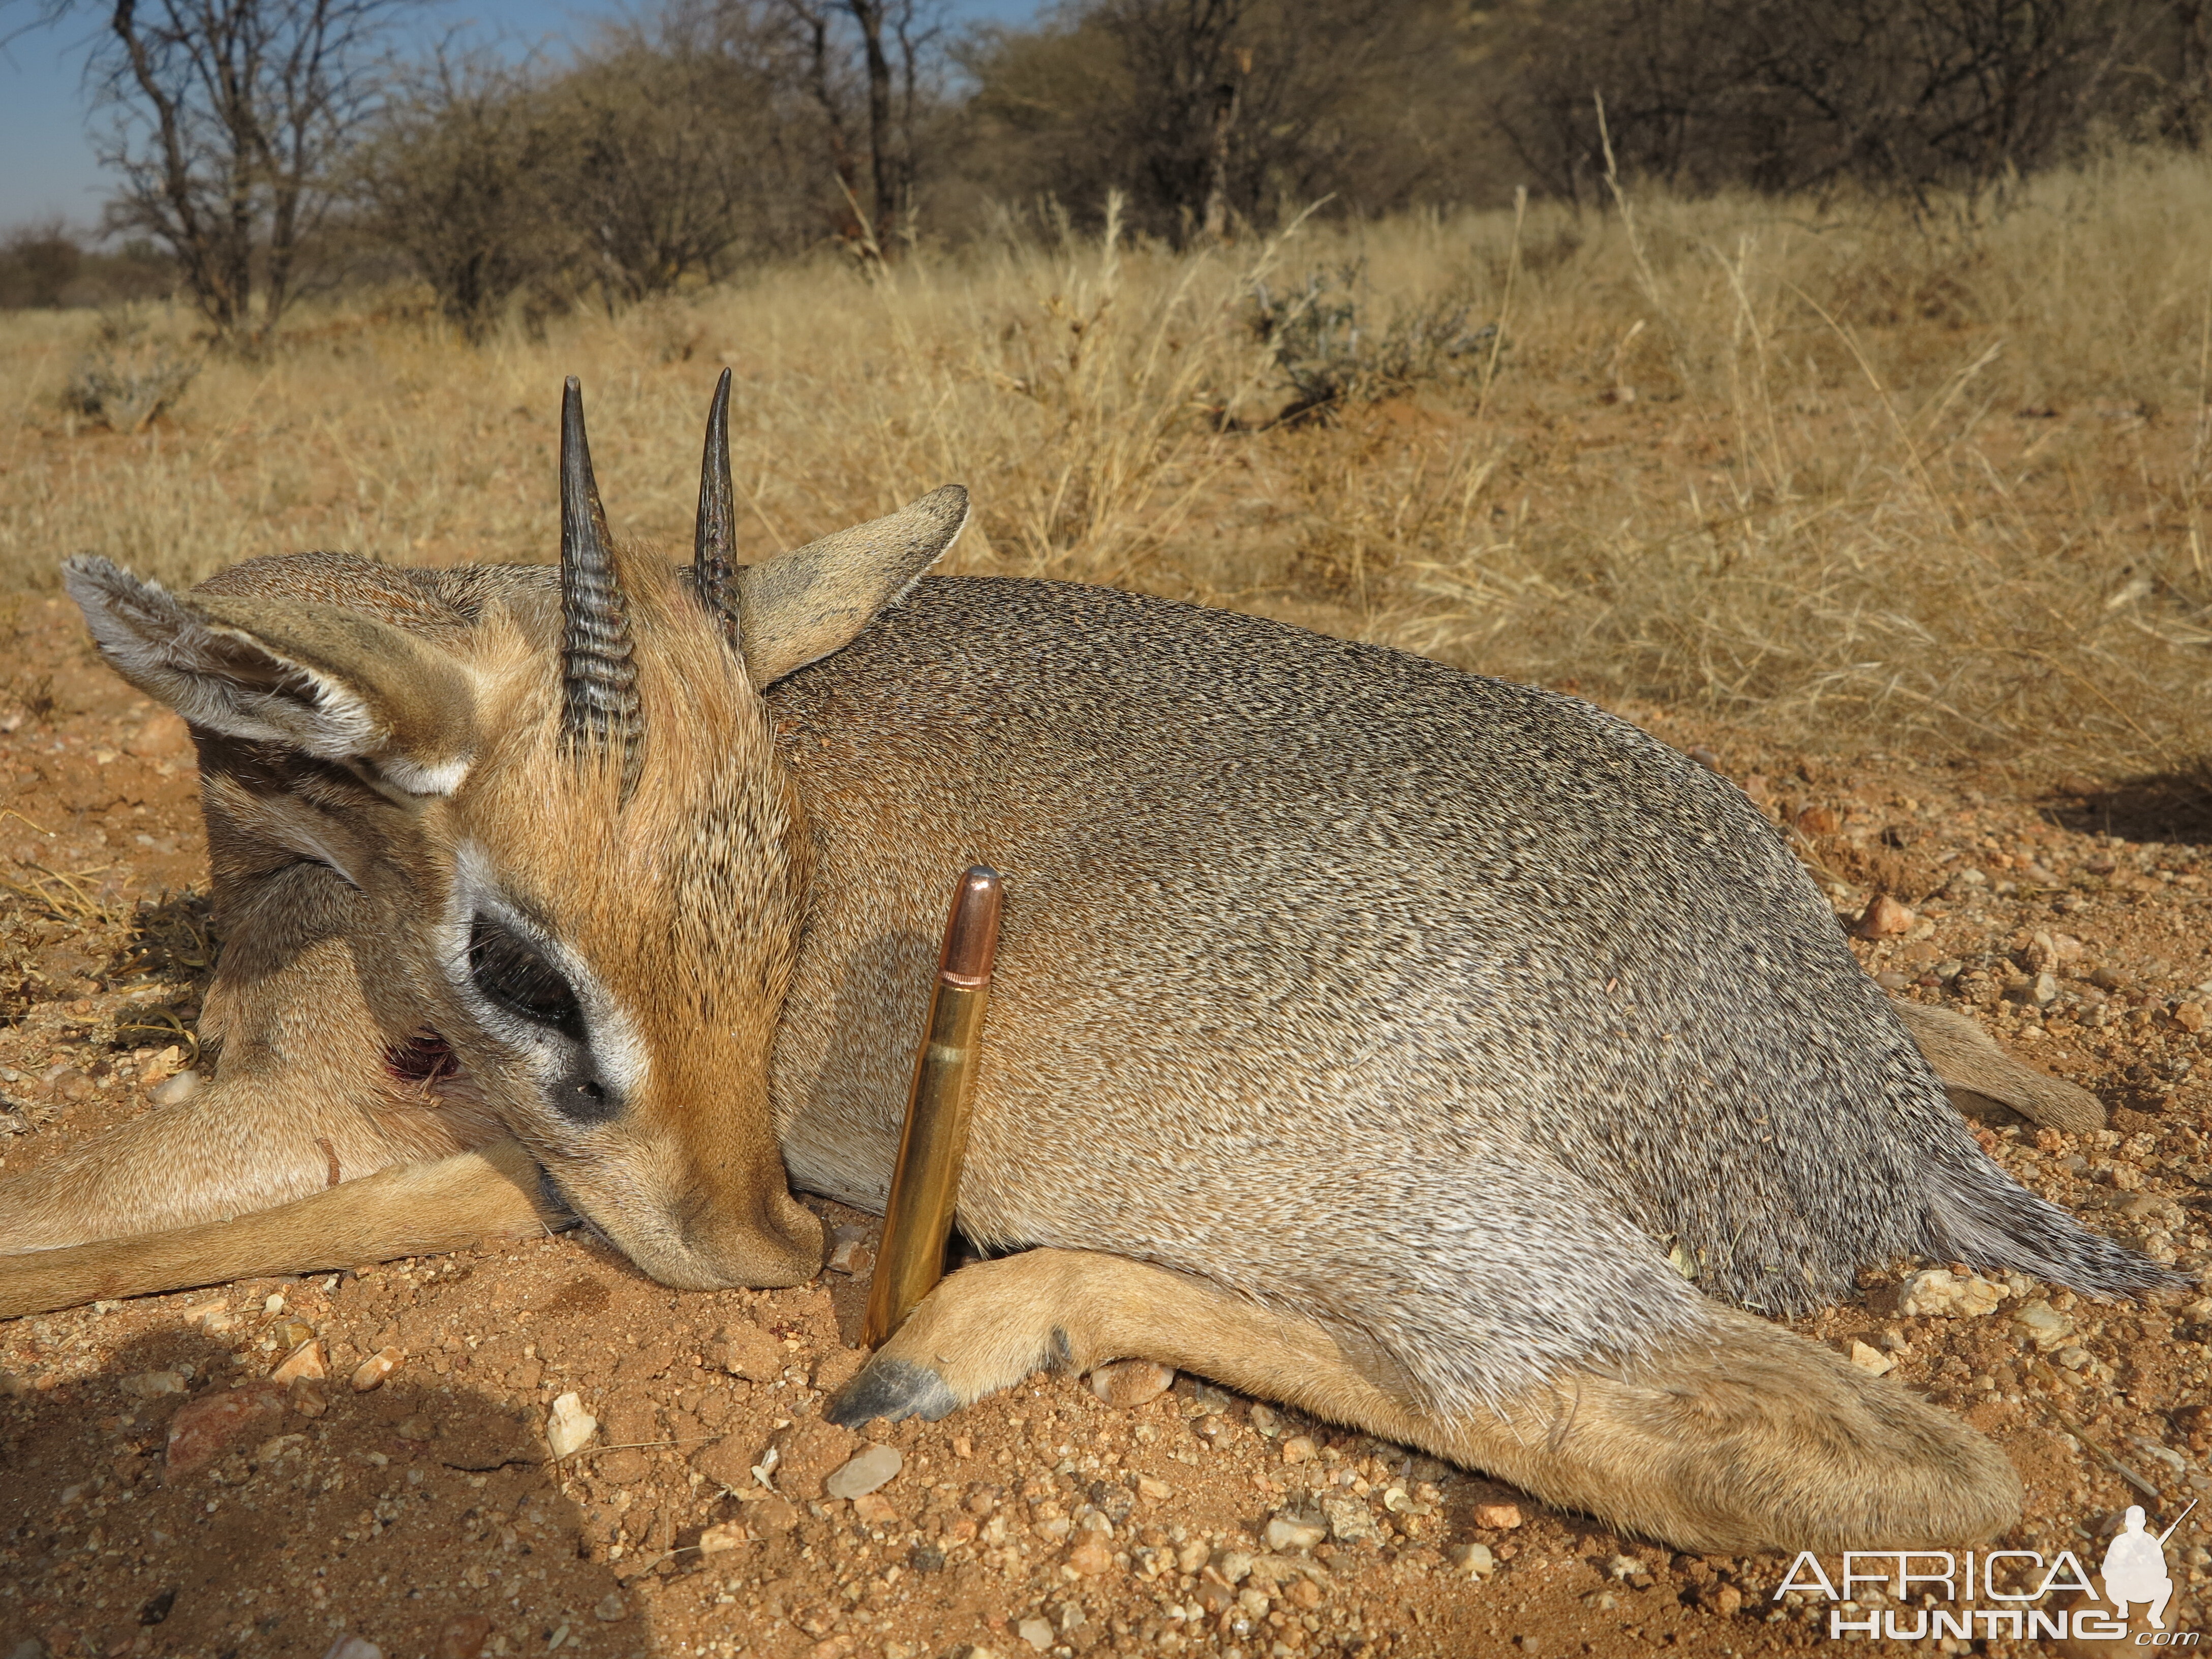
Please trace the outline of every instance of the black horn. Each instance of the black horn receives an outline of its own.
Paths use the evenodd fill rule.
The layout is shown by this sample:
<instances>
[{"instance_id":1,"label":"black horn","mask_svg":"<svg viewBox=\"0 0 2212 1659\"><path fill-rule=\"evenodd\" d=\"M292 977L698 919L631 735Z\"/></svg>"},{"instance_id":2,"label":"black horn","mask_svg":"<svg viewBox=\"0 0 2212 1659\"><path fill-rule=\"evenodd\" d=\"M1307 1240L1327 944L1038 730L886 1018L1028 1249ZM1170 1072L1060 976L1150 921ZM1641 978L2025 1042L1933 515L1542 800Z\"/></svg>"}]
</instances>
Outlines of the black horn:
<instances>
[{"instance_id":1,"label":"black horn","mask_svg":"<svg viewBox=\"0 0 2212 1659\"><path fill-rule=\"evenodd\" d=\"M565 744L578 755L604 752L611 744L622 746L623 793L635 782L642 724L627 605L613 570L605 514L596 487L585 431L580 382L573 376L565 380L560 461L562 517L561 580L563 625L562 732Z\"/></svg>"},{"instance_id":2,"label":"black horn","mask_svg":"<svg viewBox=\"0 0 2212 1659\"><path fill-rule=\"evenodd\" d=\"M695 538L694 587L702 605L719 624L732 650L741 649L738 608L734 578L734 508L728 432L728 409L732 373L726 368L721 373L710 405L704 447Z\"/></svg>"}]
</instances>

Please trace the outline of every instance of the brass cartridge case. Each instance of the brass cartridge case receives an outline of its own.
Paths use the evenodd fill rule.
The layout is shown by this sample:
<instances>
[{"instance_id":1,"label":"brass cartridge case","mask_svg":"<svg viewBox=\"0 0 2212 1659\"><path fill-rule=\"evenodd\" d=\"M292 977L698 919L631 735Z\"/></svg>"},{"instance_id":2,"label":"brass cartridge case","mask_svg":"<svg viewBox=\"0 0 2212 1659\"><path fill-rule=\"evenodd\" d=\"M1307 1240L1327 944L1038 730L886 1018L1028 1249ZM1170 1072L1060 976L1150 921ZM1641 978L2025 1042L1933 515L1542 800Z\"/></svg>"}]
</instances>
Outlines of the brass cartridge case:
<instances>
[{"instance_id":1,"label":"brass cartridge case","mask_svg":"<svg viewBox=\"0 0 2212 1659\"><path fill-rule=\"evenodd\" d=\"M947 924L886 1209L882 1243L872 1284L862 1336L865 1346L880 1346L942 1278L945 1248L953 1221L968 1135L970 1094L994 958L1002 894L1001 878L988 866L975 866L959 878Z\"/></svg>"}]
</instances>

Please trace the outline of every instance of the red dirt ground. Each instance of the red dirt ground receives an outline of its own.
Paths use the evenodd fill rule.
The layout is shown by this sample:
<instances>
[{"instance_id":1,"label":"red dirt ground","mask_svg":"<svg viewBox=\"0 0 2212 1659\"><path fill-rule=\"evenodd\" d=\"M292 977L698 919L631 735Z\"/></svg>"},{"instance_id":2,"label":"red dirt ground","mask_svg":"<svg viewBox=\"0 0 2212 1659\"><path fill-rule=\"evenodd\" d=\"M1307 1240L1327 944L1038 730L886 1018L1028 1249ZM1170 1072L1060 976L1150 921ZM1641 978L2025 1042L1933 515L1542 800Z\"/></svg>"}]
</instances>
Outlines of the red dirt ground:
<instances>
[{"instance_id":1,"label":"red dirt ground","mask_svg":"<svg viewBox=\"0 0 2212 1659\"><path fill-rule=\"evenodd\" d=\"M818 1419L823 1395L852 1371L873 1218L819 1206L834 1225L861 1231L854 1271L778 1292L672 1293L583 1237L104 1305L0 1324L0 1654L316 1656L351 1631L392 1655L761 1655L788 1659L1201 1654L1238 1659L1510 1653L1762 1655L1827 1645L1830 1603L1778 1593L1787 1561L1680 1556L1397 1448L1223 1394L1194 1378L1133 1410L1104 1406L1079 1379L1042 1377L936 1424L873 1428L905 1461L881 1492L851 1502L825 1498L820 1480L864 1442ZM1880 885L1919 913L1905 937L1858 947L1888 984L1972 1010L2017 1050L2099 1092L2112 1112L2106 1132L2071 1136L2007 1121L1980 1131L2008 1170L2097 1225L2194 1273L2206 1262L2208 922L2210 811L2181 786L2035 780L1880 756L1808 757L1624 710L1714 763L1800 836L1805 855L1852 912ZM191 1027L210 952L191 754L180 726L100 669L62 605L33 599L0 636L0 1170L20 1170L150 1106L148 1091L192 1060ZM2100 1305L2019 1279L1981 1316L1901 1316L1899 1263L1864 1275L1863 1294L1802 1327L1818 1340L1887 1355L1898 1379L1988 1432L2023 1474L2028 1516L2008 1545L2098 1563L2121 1508L2140 1502L2161 1528L2203 1492L2212 1433L2201 1292ZM164 1468L173 1413L270 1370L307 1334L325 1345L333 1380L319 1418L275 1408L194 1474ZM2178 1591L2168 1629L2197 1630L2212 1524L2190 1517L2166 1547ZM1308 1552L1268 1553L1267 1521L1328 1498L1343 1536ZM544 1437L549 1403L573 1390L600 1425L587 1449L556 1463ZM2071 1330L2041 1351L2014 1316L2045 1298ZM345 1386L361 1360L389 1346L404 1358L373 1393ZM2053 957L2057 1000L2038 1008L2028 969ZM2051 1644L1977 1633L1974 1651L2045 1652ZM1850 1620L1917 1607L1863 1592ZM1486 1574L1455 1565L1470 1542L1492 1553ZM773 1498L749 1474L776 1446Z\"/></svg>"}]
</instances>

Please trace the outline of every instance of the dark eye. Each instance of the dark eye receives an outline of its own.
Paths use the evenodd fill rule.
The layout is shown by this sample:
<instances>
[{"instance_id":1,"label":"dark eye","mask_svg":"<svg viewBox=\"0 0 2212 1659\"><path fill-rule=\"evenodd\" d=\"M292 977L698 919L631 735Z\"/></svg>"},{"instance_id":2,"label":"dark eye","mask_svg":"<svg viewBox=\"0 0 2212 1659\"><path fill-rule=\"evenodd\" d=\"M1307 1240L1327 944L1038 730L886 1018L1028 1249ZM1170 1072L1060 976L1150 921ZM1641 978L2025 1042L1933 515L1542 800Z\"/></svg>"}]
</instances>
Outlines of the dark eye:
<instances>
[{"instance_id":1,"label":"dark eye","mask_svg":"<svg viewBox=\"0 0 2212 1659\"><path fill-rule=\"evenodd\" d=\"M530 945L496 924L479 918L473 925L469 949L470 972L473 983L483 995L508 1012L583 1043L586 1035L576 999L566 980Z\"/></svg>"}]
</instances>

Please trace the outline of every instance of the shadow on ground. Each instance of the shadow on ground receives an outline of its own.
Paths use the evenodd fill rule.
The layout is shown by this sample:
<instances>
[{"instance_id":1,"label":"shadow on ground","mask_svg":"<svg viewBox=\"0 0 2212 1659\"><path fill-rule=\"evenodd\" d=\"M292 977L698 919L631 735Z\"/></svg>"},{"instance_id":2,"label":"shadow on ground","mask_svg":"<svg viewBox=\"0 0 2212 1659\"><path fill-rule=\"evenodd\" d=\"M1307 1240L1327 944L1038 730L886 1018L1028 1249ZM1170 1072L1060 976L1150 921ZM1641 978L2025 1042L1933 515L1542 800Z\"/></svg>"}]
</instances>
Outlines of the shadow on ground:
<instances>
[{"instance_id":1,"label":"shadow on ground","mask_svg":"<svg viewBox=\"0 0 2212 1659\"><path fill-rule=\"evenodd\" d=\"M2117 836L2134 843L2158 842L2192 846L2212 845L2212 790L2203 774L2166 773L2127 779L2096 790L2053 795L2042 803L2051 816L2067 828L2080 832Z\"/></svg>"},{"instance_id":2,"label":"shadow on ground","mask_svg":"<svg viewBox=\"0 0 2212 1659\"><path fill-rule=\"evenodd\" d=\"M607 1567L580 1558L578 1510L560 1491L534 1425L515 1410L437 1379L401 1380L359 1395L337 1380L319 1419L272 1399L247 1419L203 1467L182 1475L168 1465L173 1419L231 1390L239 1376L231 1350L189 1326L134 1340L100 1371L0 1402L0 1652L13 1659L61 1659L130 1654L319 1659L343 1632L358 1633L392 1659L471 1659L479 1655L543 1654L565 1627L559 1650L641 1655L656 1647ZM183 1395L154 1392L181 1380Z\"/></svg>"}]
</instances>

